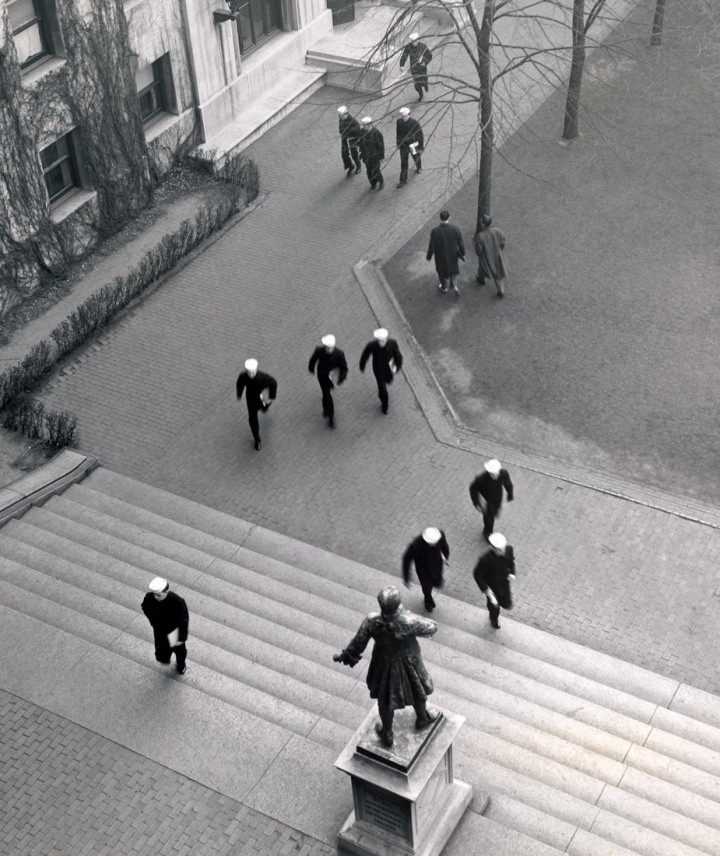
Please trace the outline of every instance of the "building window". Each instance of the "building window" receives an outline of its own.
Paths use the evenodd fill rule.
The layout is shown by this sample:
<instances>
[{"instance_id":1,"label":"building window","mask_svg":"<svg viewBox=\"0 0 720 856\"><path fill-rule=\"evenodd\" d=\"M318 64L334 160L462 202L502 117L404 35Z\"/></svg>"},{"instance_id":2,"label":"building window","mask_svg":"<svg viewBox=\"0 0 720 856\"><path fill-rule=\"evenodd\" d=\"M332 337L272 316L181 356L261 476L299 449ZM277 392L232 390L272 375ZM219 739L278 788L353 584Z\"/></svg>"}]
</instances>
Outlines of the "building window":
<instances>
[{"instance_id":1,"label":"building window","mask_svg":"<svg viewBox=\"0 0 720 856\"><path fill-rule=\"evenodd\" d=\"M40 155L44 179L51 206L72 192L80 186L76 153L72 132L60 138L42 150Z\"/></svg>"},{"instance_id":2,"label":"building window","mask_svg":"<svg viewBox=\"0 0 720 856\"><path fill-rule=\"evenodd\" d=\"M51 47L48 35L48 23L43 17L44 10L42 0L18 0L9 4L8 11L10 24L21 68L26 68L51 53Z\"/></svg>"},{"instance_id":3,"label":"building window","mask_svg":"<svg viewBox=\"0 0 720 856\"><path fill-rule=\"evenodd\" d=\"M150 123L160 114L175 111L174 89L172 79L169 54L165 55L154 62L138 70L135 77L142 121L146 125Z\"/></svg>"}]
</instances>

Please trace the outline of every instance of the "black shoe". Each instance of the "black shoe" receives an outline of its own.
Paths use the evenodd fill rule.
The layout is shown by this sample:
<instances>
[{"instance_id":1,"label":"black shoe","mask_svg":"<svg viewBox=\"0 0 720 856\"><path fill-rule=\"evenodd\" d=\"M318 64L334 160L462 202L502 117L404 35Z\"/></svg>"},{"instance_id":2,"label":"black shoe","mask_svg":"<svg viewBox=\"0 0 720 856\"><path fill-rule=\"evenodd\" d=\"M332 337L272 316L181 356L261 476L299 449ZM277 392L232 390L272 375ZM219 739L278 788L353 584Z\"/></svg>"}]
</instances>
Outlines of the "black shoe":
<instances>
[{"instance_id":1,"label":"black shoe","mask_svg":"<svg viewBox=\"0 0 720 856\"><path fill-rule=\"evenodd\" d=\"M331 417L328 417L329 421L329 425L331 428L335 428L336 426L335 420L333 416L329 416Z\"/></svg>"},{"instance_id":2,"label":"black shoe","mask_svg":"<svg viewBox=\"0 0 720 856\"><path fill-rule=\"evenodd\" d=\"M452 287L456 297L460 297L460 292L458 288L454 283L452 286Z\"/></svg>"},{"instance_id":3,"label":"black shoe","mask_svg":"<svg viewBox=\"0 0 720 856\"><path fill-rule=\"evenodd\" d=\"M382 407L382 413L386 415L388 414L389 410L389 405L387 404L383 404Z\"/></svg>"},{"instance_id":4,"label":"black shoe","mask_svg":"<svg viewBox=\"0 0 720 856\"><path fill-rule=\"evenodd\" d=\"M256 451L260 451L261 447L261 441L262 440L259 439L255 440L254 447Z\"/></svg>"},{"instance_id":5,"label":"black shoe","mask_svg":"<svg viewBox=\"0 0 720 856\"><path fill-rule=\"evenodd\" d=\"M184 664L181 668L178 664L176 667L177 674L181 675L185 674L187 670L187 666L185 665Z\"/></svg>"},{"instance_id":6,"label":"black shoe","mask_svg":"<svg viewBox=\"0 0 720 856\"><path fill-rule=\"evenodd\" d=\"M384 180L382 179L381 178L378 186L378 190L382 190L384 187Z\"/></svg>"},{"instance_id":7,"label":"black shoe","mask_svg":"<svg viewBox=\"0 0 720 856\"><path fill-rule=\"evenodd\" d=\"M435 606L435 604L429 605L426 602L425 606L425 610L428 612L432 612L434 610Z\"/></svg>"},{"instance_id":8,"label":"black shoe","mask_svg":"<svg viewBox=\"0 0 720 856\"><path fill-rule=\"evenodd\" d=\"M376 183L374 182L370 184L370 188L371 190L375 190L376 188Z\"/></svg>"},{"instance_id":9,"label":"black shoe","mask_svg":"<svg viewBox=\"0 0 720 856\"><path fill-rule=\"evenodd\" d=\"M422 168L416 167L416 173L418 174L422 173Z\"/></svg>"},{"instance_id":10,"label":"black shoe","mask_svg":"<svg viewBox=\"0 0 720 856\"><path fill-rule=\"evenodd\" d=\"M351 177L354 173L354 168L351 166L346 168L346 177Z\"/></svg>"},{"instance_id":11,"label":"black shoe","mask_svg":"<svg viewBox=\"0 0 720 856\"><path fill-rule=\"evenodd\" d=\"M497 620L493 620L491 616L490 620L491 624L494 629L498 629L500 628L499 621Z\"/></svg>"},{"instance_id":12,"label":"black shoe","mask_svg":"<svg viewBox=\"0 0 720 856\"><path fill-rule=\"evenodd\" d=\"M406 183L406 181L404 180L402 180L397 183L396 187L399 188L403 187Z\"/></svg>"}]
</instances>

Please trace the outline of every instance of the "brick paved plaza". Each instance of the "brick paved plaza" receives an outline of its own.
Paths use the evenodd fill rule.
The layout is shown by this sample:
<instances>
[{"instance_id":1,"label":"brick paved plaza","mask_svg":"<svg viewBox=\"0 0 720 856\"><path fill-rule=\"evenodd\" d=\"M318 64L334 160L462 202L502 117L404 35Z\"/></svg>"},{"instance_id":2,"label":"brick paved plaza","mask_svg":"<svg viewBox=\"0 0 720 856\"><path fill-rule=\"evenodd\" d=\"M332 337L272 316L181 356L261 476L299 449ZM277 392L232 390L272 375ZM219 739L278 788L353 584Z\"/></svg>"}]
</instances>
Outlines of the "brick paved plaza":
<instances>
[{"instance_id":1,"label":"brick paved plaza","mask_svg":"<svg viewBox=\"0 0 720 856\"><path fill-rule=\"evenodd\" d=\"M78 413L82 452L97 455L105 467L399 576L402 548L427 524L445 528L452 552L446 593L471 603L481 602L470 573L481 548L481 520L469 503L467 487L487 456L500 456L516 483L516 501L505 508L498 527L516 547L518 566L514 619L712 692L720 692L717 565L720 554L717 510L622 480L622 474L593 471L487 432L475 433L468 407L457 424L418 351L413 335L441 337L453 328L448 315L407 329L387 292L360 282L352 267L362 260L383 263L400 251L385 271L410 319L414 294L403 279L403 260L422 245L427 223L459 186L457 175L448 176L445 131L438 130L423 173L397 192L398 158L387 167L385 191L371 194L364 175L347 179L340 163L335 106L348 102L353 113L381 115L385 106L350 100L347 92L325 88L265 135L249 151L259 164L265 197L256 208L126 316L52 382L43 397L49 405ZM10 856L32 853L103 853L152 852L175 853L321 854L332 849L61 718L0 692L2 799L11 794L0 844ZM372 374L358 372L359 355L378 323L388 326L407 354L407 368L392 387L390 415L381 415ZM263 451L254 452L243 403L235 402L235 378L248 355L279 380L278 401L261 421ZM306 364L322 334L334 333L350 364L349 382L335 393L338 428L332 432L322 417L319 389ZM24 821L32 805L56 821L57 841L47 842L47 824ZM472 106L454 117L458 135L471 123ZM388 143L394 136L394 115L380 120ZM408 596L410 607L421 608L418 587ZM470 244L473 221L459 222ZM460 310L444 309L455 316L472 297L466 288Z\"/></svg>"}]
</instances>

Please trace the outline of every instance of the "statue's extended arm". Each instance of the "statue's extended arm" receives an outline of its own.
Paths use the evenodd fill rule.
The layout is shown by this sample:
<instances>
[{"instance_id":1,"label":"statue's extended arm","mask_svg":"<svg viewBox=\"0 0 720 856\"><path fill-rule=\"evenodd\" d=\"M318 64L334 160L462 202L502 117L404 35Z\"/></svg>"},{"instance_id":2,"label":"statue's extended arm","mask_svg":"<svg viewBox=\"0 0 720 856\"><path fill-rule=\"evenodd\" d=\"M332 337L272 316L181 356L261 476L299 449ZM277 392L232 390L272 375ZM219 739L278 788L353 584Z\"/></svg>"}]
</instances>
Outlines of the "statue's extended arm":
<instances>
[{"instance_id":1,"label":"statue's extended arm","mask_svg":"<svg viewBox=\"0 0 720 856\"><path fill-rule=\"evenodd\" d=\"M362 655L371 637L369 619L366 617L358 631L347 647L341 653L332 656L334 661L353 667L362 659Z\"/></svg>"}]
</instances>

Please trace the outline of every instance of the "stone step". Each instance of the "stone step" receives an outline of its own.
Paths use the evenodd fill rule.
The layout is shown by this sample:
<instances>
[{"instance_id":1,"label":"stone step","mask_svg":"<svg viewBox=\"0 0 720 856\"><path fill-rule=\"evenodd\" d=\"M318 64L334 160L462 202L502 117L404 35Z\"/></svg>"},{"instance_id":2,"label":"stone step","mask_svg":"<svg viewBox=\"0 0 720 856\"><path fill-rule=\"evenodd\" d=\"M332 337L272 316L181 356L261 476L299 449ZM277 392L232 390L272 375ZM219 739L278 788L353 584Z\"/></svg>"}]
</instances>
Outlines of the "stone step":
<instances>
[{"instance_id":1,"label":"stone step","mask_svg":"<svg viewBox=\"0 0 720 856\"><path fill-rule=\"evenodd\" d=\"M442 620L446 634L456 629L468 632L452 641L472 640L470 653L514 673L618 712L641 722L651 722L678 736L694 739L718 751L720 747L720 697L672 682L629 664L505 619L502 632L491 643L477 637L477 609L453 600L451 610L443 609ZM382 585L387 584L388 576L379 571L198 504L160 489L151 487L99 467L82 483L103 493L234 544L262 557L270 567L277 561L332 581L349 582L354 590L373 598ZM615 686L626 687L631 683L634 691L611 688ZM606 675L610 675L611 685L602 683ZM344 584L339 590L351 594ZM664 709L674 689L669 708ZM579 672L580 668L588 670L588 676ZM535 652L546 659L536 659ZM710 726L703 733L702 725Z\"/></svg>"},{"instance_id":2,"label":"stone step","mask_svg":"<svg viewBox=\"0 0 720 856\"><path fill-rule=\"evenodd\" d=\"M212 164L216 171L221 169L229 161L247 148L267 131L300 105L325 84L326 70L305 65L294 69L287 68L281 80L268 88L259 97L253 98L235 121L225 124L222 129L208 139L194 150L193 157Z\"/></svg>"},{"instance_id":3,"label":"stone step","mask_svg":"<svg viewBox=\"0 0 720 856\"><path fill-rule=\"evenodd\" d=\"M466 856L477 853L490 854L494 856L559 856L563 851L545 843L532 838L518 831L495 822L487 817L467 811L443 852L446 856ZM638 856L630 853L612 849L603 852L603 856ZM482 849L477 848L480 841ZM599 856L599 852L591 856Z\"/></svg>"},{"instance_id":4,"label":"stone step","mask_svg":"<svg viewBox=\"0 0 720 856\"><path fill-rule=\"evenodd\" d=\"M547 732L551 732L585 747L597 749L621 760L629 748L628 744L603 734L574 721L560 716L556 716L530 703L520 709L525 724L534 724ZM702 762L704 750L692 743L682 740L673 739L671 735L665 735L655 730L652 736L658 750L673 751L680 756L681 760L688 761L688 754L694 763ZM64 509L89 522L98 522L103 514L61 498L57 498L48 505L60 510ZM47 508L33 513L56 531L68 534L68 526L50 514ZM526 745L539 746L536 730L521 727L514 729L517 739L526 739ZM512 697L502 691L494 693L494 710L504 707L506 711L512 710L513 702ZM544 741L544 750L551 752L564 751L566 740L560 742ZM157 544L169 554L175 554L174 543L159 535ZM315 604L320 602L303 592L305 601L302 620L305 612L313 613ZM286 626L293 626L298 620L297 610L291 610L289 618L285 620ZM76 537L95 537L97 533L92 529L88 530L81 527ZM200 567L207 565L210 557L192 555ZM351 615L344 626L355 629L359 616ZM508 717L490 717L497 728L501 722L507 727ZM706 757L706 768L715 769L715 759L711 753ZM135 535L137 527L128 524L124 533L120 524L121 534ZM124 552L124 545L114 542L117 553ZM91 567L96 563L97 559L91 557L84 561ZM274 602L265 603L266 612L274 610ZM581 757L570 748L570 754L564 757ZM471 700L477 701L481 694L476 690ZM612 773L606 772L607 781L614 781ZM338 633L337 641L339 646L345 637ZM327 624L322 635L327 639L328 629ZM290 595L297 598L297 590L293 589ZM102 538L103 545L107 548L108 539ZM466 680L464 684L472 689L472 683ZM456 653L452 651L454 660L457 661ZM277 591L271 592L277 600ZM487 692L484 707L488 705ZM147 563L152 566L152 556ZM114 527L104 524L106 529ZM216 561L215 566L222 564ZM309 631L310 636L315 631Z\"/></svg>"},{"instance_id":5,"label":"stone step","mask_svg":"<svg viewBox=\"0 0 720 856\"><path fill-rule=\"evenodd\" d=\"M153 662L150 630L138 607L150 575L166 575L192 602L190 667L181 684L338 753L368 708L363 663L352 671L332 663L331 653L348 642L388 575L100 469L85 481L7 525L0 534L0 603L151 670L169 672ZM649 677L643 693L634 694L645 671L619 664L620 675L610 675L617 661L506 620L491 642L478 635L480 610L440 595L437 613L441 626L438 637L422 646L437 686L433 701L468 717L455 745L457 775L496 797L484 819L469 811L446 852L479 852L457 849L466 825L481 831L483 848L498 845L492 852L545 853L705 856L720 856L720 723L716 698L675 683Z\"/></svg>"}]
</instances>

